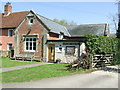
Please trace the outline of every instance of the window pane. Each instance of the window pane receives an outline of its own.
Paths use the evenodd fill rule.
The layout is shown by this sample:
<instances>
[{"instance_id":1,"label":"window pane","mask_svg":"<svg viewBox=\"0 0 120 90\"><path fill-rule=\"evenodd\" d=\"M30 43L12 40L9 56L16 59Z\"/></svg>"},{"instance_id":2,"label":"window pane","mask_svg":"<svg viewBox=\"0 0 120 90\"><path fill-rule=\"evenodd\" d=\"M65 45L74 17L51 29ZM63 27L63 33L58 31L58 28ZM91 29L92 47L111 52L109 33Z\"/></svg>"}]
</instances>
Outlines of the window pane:
<instances>
[{"instance_id":1,"label":"window pane","mask_svg":"<svg viewBox=\"0 0 120 90\"><path fill-rule=\"evenodd\" d=\"M32 46L30 46L30 50L32 50Z\"/></svg>"},{"instance_id":2,"label":"window pane","mask_svg":"<svg viewBox=\"0 0 120 90\"><path fill-rule=\"evenodd\" d=\"M30 23L33 23L33 19L30 19Z\"/></svg>"},{"instance_id":3,"label":"window pane","mask_svg":"<svg viewBox=\"0 0 120 90\"><path fill-rule=\"evenodd\" d=\"M36 42L33 42L33 50L36 50Z\"/></svg>"},{"instance_id":4,"label":"window pane","mask_svg":"<svg viewBox=\"0 0 120 90\"><path fill-rule=\"evenodd\" d=\"M9 44L9 50L13 49L12 48L12 44Z\"/></svg>"},{"instance_id":5,"label":"window pane","mask_svg":"<svg viewBox=\"0 0 120 90\"><path fill-rule=\"evenodd\" d=\"M32 41L32 38L30 38L30 41Z\"/></svg>"},{"instance_id":6,"label":"window pane","mask_svg":"<svg viewBox=\"0 0 120 90\"><path fill-rule=\"evenodd\" d=\"M29 38L26 38L26 41L29 41Z\"/></svg>"},{"instance_id":7,"label":"window pane","mask_svg":"<svg viewBox=\"0 0 120 90\"><path fill-rule=\"evenodd\" d=\"M8 32L10 37L14 36L13 35L13 30L9 30Z\"/></svg>"},{"instance_id":8,"label":"window pane","mask_svg":"<svg viewBox=\"0 0 120 90\"><path fill-rule=\"evenodd\" d=\"M66 54L74 55L75 49L75 47L71 46L67 46L66 49Z\"/></svg>"},{"instance_id":9,"label":"window pane","mask_svg":"<svg viewBox=\"0 0 120 90\"><path fill-rule=\"evenodd\" d=\"M33 47L36 47L36 42L33 42Z\"/></svg>"},{"instance_id":10,"label":"window pane","mask_svg":"<svg viewBox=\"0 0 120 90\"><path fill-rule=\"evenodd\" d=\"M30 42L30 46L32 47L32 42Z\"/></svg>"},{"instance_id":11,"label":"window pane","mask_svg":"<svg viewBox=\"0 0 120 90\"><path fill-rule=\"evenodd\" d=\"M8 44L8 50L12 50L12 44Z\"/></svg>"},{"instance_id":12,"label":"window pane","mask_svg":"<svg viewBox=\"0 0 120 90\"><path fill-rule=\"evenodd\" d=\"M32 43L32 42L30 42L30 50L32 50L32 46L33 48Z\"/></svg>"},{"instance_id":13,"label":"window pane","mask_svg":"<svg viewBox=\"0 0 120 90\"><path fill-rule=\"evenodd\" d=\"M28 50L28 42L26 42L26 50Z\"/></svg>"},{"instance_id":14,"label":"window pane","mask_svg":"<svg viewBox=\"0 0 120 90\"><path fill-rule=\"evenodd\" d=\"M33 38L33 41L36 41L36 38Z\"/></svg>"},{"instance_id":15,"label":"window pane","mask_svg":"<svg viewBox=\"0 0 120 90\"><path fill-rule=\"evenodd\" d=\"M36 50L36 47L33 47L33 50Z\"/></svg>"}]
</instances>

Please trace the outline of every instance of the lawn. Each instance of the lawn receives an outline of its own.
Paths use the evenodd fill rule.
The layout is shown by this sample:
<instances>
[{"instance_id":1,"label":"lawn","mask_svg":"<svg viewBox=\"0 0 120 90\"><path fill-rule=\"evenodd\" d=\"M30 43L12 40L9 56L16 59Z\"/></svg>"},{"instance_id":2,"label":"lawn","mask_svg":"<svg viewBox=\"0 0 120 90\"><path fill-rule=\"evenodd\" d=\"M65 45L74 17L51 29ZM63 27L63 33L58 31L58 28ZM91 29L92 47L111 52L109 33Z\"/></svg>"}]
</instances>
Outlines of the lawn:
<instances>
[{"instance_id":1,"label":"lawn","mask_svg":"<svg viewBox=\"0 0 120 90\"><path fill-rule=\"evenodd\" d=\"M82 73L83 71L83 69L81 69L74 71L67 71L66 68L68 67L64 67L68 64L46 64L48 65L43 65L35 67L27 68L22 69L18 70L11 71L5 72L2 73L2 81L3 83L18 82L30 81L43 79L45 78L58 77L62 76L71 75L79 73Z\"/></svg>"},{"instance_id":2,"label":"lawn","mask_svg":"<svg viewBox=\"0 0 120 90\"><path fill-rule=\"evenodd\" d=\"M16 66L24 65L31 64L39 63L41 62L37 62L33 61L34 62L26 61L18 61L12 60L6 57L0 57L0 63L1 61L0 68L4 68Z\"/></svg>"}]
</instances>

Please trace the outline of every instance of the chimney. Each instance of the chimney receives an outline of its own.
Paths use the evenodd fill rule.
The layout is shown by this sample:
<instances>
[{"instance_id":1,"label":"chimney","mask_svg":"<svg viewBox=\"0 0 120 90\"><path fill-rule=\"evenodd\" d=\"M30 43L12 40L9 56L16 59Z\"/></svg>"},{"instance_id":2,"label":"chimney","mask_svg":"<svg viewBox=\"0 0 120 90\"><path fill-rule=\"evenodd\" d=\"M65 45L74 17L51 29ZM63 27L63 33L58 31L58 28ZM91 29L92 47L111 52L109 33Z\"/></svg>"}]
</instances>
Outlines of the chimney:
<instances>
[{"instance_id":1,"label":"chimney","mask_svg":"<svg viewBox=\"0 0 120 90\"><path fill-rule=\"evenodd\" d=\"M10 15L8 14L12 13L12 8L11 3L7 2L9 3L6 3L5 7L4 5L4 15Z\"/></svg>"}]
</instances>

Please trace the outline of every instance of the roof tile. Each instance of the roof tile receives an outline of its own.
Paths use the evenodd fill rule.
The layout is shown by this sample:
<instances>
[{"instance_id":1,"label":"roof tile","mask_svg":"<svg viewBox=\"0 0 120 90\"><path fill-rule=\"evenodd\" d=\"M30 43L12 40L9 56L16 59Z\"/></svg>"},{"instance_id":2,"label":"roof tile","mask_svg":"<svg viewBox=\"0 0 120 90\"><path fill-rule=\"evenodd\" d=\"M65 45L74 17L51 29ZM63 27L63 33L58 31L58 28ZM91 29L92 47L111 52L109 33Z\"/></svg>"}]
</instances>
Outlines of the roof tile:
<instances>
[{"instance_id":1,"label":"roof tile","mask_svg":"<svg viewBox=\"0 0 120 90\"><path fill-rule=\"evenodd\" d=\"M4 15L3 13L2 15L2 28L10 28L17 27L19 24L25 17L29 12L30 11L24 11L22 12L16 12L9 14L11 15L5 16Z\"/></svg>"}]
</instances>

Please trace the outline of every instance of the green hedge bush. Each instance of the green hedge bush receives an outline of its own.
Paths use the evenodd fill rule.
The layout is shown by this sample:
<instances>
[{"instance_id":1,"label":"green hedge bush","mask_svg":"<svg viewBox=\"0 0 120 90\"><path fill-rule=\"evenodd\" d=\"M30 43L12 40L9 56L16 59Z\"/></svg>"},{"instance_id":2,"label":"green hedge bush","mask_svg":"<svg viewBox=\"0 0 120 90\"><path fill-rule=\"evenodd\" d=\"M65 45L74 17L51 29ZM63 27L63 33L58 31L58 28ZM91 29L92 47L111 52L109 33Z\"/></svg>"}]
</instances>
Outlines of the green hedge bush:
<instances>
[{"instance_id":1,"label":"green hedge bush","mask_svg":"<svg viewBox=\"0 0 120 90\"><path fill-rule=\"evenodd\" d=\"M120 40L116 38L103 36L93 35L86 35L85 38L86 36L86 41L85 42L87 46L87 49L89 53L90 57L96 54L113 54L114 55L113 64L120 64L120 59L119 61L120 57L120 48L119 50L120 46L119 48L120 42Z\"/></svg>"}]
</instances>

